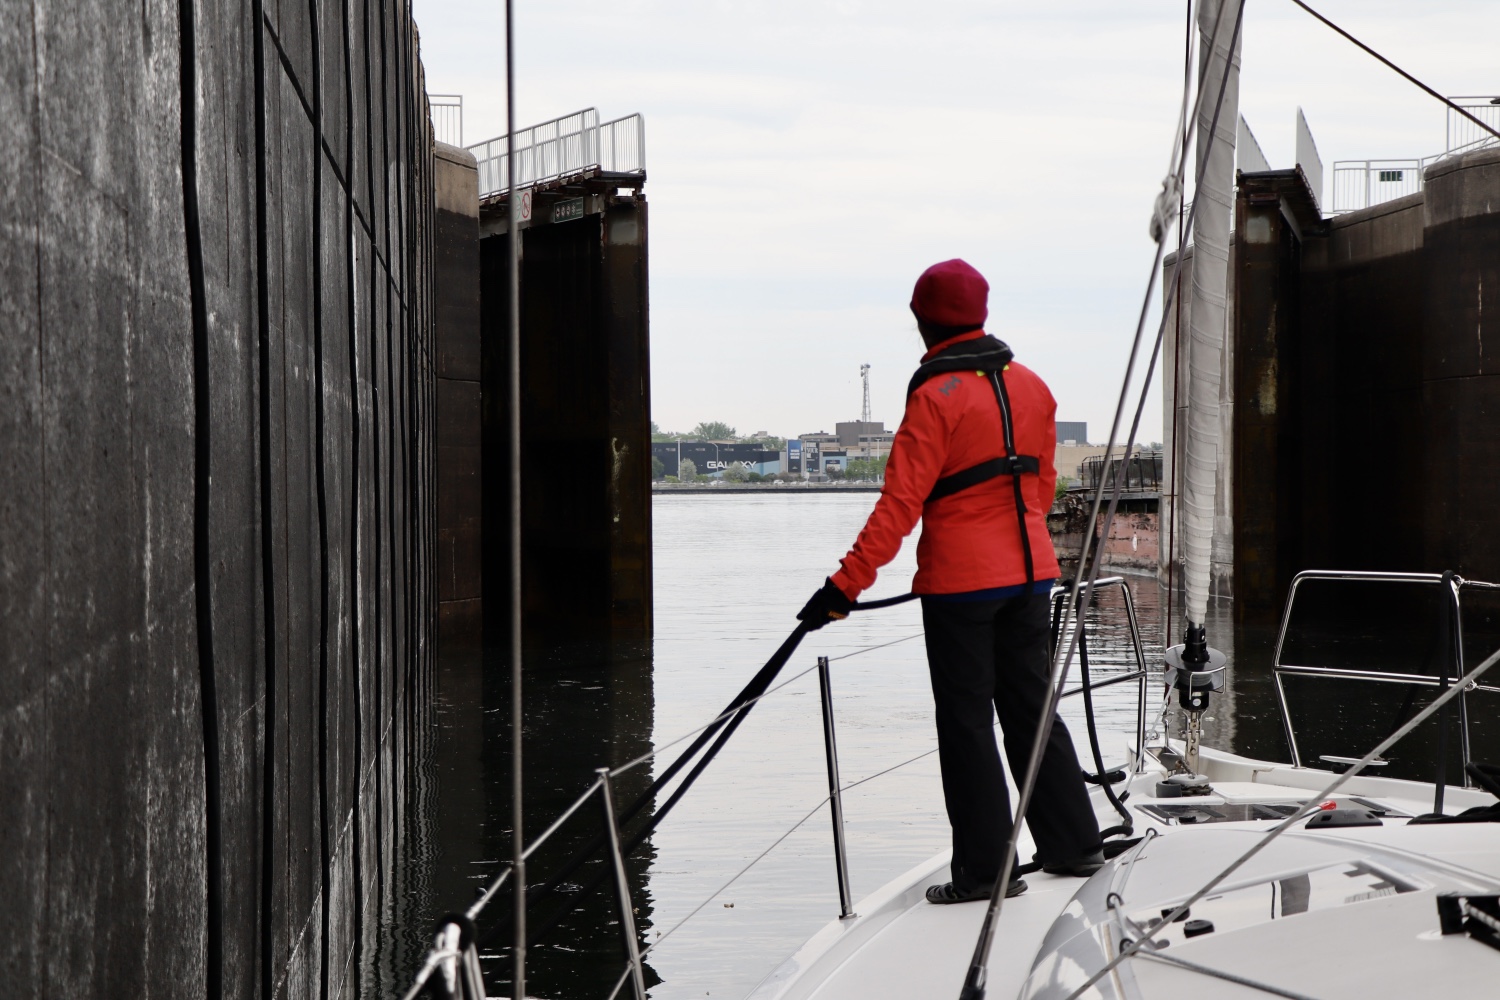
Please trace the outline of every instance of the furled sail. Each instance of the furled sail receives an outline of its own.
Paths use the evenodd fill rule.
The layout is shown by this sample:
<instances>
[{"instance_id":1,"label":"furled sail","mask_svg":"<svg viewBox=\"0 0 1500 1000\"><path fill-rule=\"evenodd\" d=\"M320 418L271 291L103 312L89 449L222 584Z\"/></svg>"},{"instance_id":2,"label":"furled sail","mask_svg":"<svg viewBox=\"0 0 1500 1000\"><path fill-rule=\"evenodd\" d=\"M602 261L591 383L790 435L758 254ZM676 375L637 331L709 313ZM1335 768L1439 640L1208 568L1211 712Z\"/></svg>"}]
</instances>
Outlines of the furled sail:
<instances>
[{"instance_id":1,"label":"furled sail","mask_svg":"<svg viewBox=\"0 0 1500 1000\"><path fill-rule=\"evenodd\" d=\"M1197 155L1200 180L1195 195L1190 326L1188 404L1185 448L1182 522L1185 539L1185 612L1189 626L1201 626L1205 621L1210 585L1217 474L1220 449L1220 385L1226 326L1229 233L1233 208L1235 150L1239 80L1238 0L1201 0L1198 12L1200 39L1198 72L1203 95L1198 108Z\"/></svg>"}]
</instances>

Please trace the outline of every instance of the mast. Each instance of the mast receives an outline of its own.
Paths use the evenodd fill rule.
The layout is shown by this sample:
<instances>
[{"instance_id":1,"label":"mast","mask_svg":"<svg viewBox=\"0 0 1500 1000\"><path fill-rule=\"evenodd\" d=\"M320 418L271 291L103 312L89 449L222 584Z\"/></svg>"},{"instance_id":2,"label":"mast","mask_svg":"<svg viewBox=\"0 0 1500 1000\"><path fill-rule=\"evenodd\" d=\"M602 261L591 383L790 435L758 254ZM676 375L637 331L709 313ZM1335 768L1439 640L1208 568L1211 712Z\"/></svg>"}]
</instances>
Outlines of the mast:
<instances>
[{"instance_id":1,"label":"mast","mask_svg":"<svg viewBox=\"0 0 1500 1000\"><path fill-rule=\"evenodd\" d=\"M1200 100L1197 127L1198 186L1195 192L1188 362L1189 370L1182 520L1185 543L1185 632L1183 644L1168 651L1168 679L1178 691L1180 704L1188 712L1187 765L1196 774L1201 721L1211 691L1223 688L1224 655L1208 646L1205 625L1210 585L1220 443L1220 404L1222 361L1226 332L1229 236L1233 205L1240 52L1236 0L1203 0L1198 7Z\"/></svg>"}]
</instances>

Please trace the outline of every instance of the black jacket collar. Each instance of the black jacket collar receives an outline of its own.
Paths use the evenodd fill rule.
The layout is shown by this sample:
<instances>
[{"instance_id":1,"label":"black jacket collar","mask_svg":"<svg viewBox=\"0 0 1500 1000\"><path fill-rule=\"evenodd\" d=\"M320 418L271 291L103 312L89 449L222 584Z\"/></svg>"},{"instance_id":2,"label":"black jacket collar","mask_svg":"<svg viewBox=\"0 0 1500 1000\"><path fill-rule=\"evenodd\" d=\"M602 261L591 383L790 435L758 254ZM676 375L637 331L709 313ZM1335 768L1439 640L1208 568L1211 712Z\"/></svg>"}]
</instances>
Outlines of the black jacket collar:
<instances>
[{"instance_id":1,"label":"black jacket collar","mask_svg":"<svg viewBox=\"0 0 1500 1000\"><path fill-rule=\"evenodd\" d=\"M978 338L963 341L946 348L926 361L919 367L909 383L907 393L908 398L924 383L933 376L943 373L965 370L999 371L1013 359L1013 351L1003 342L987 334Z\"/></svg>"}]
</instances>

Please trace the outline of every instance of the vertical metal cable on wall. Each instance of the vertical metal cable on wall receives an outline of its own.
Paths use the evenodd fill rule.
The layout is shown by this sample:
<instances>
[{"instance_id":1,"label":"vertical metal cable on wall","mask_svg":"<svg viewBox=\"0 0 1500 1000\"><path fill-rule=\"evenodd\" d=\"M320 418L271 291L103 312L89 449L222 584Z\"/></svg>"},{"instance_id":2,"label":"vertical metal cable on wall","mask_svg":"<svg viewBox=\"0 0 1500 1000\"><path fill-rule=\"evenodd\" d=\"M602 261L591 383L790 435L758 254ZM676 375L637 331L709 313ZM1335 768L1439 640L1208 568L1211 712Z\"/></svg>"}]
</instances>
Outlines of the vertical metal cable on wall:
<instances>
[{"instance_id":1,"label":"vertical metal cable on wall","mask_svg":"<svg viewBox=\"0 0 1500 1000\"><path fill-rule=\"evenodd\" d=\"M323 265L322 210L323 143L322 54L318 0L308 0L309 26L312 56L311 77L311 112L313 135L311 273L315 400L314 438L316 507L319 539L319 617L317 731L318 753L318 809L320 861L322 889L319 895L321 946L319 950L319 996L324 1000L329 996L330 957L328 947L331 925L331 867L328 759L329 755L329 558L326 477L326 396L324 363L322 273Z\"/></svg>"},{"instance_id":2,"label":"vertical metal cable on wall","mask_svg":"<svg viewBox=\"0 0 1500 1000\"><path fill-rule=\"evenodd\" d=\"M199 206L197 147L197 81L196 22L194 0L179 0L181 152L185 250L191 298L194 431L194 490L193 545L194 587L205 781L206 967L205 997L214 1000L222 996L223 930L222 819L219 722L214 651L210 538L211 454L211 413L209 343L205 277Z\"/></svg>"},{"instance_id":3,"label":"vertical metal cable on wall","mask_svg":"<svg viewBox=\"0 0 1500 1000\"><path fill-rule=\"evenodd\" d=\"M363 943L364 888L362 874L362 783L364 754L360 630L361 592L359 568L361 555L360 508L360 462L362 406L359 381L357 308L355 293L354 213L355 205L354 121L352 47L353 24L350 17L349 0L342 0L344 88L345 97L344 238L348 346L351 447L349 546L346 602L350 626L350 679L353 702L353 737L354 743L351 797L353 816L350 845L353 898L353 938L355 953L355 969L360 967Z\"/></svg>"}]
</instances>

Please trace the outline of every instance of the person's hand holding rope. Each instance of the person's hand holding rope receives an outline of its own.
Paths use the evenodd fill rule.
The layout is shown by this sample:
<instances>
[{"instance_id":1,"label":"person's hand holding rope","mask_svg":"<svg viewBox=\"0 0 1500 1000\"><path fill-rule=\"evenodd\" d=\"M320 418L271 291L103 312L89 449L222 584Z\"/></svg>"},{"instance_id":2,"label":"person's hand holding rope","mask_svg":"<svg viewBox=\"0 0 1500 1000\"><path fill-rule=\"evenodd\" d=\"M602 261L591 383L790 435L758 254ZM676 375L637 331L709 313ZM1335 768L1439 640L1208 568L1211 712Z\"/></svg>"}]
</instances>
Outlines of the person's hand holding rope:
<instances>
[{"instance_id":1,"label":"person's hand holding rope","mask_svg":"<svg viewBox=\"0 0 1500 1000\"><path fill-rule=\"evenodd\" d=\"M825 585L817 591L797 615L797 619L805 624L809 631L820 629L830 621L845 619L855 605L831 579L825 579Z\"/></svg>"}]
</instances>

